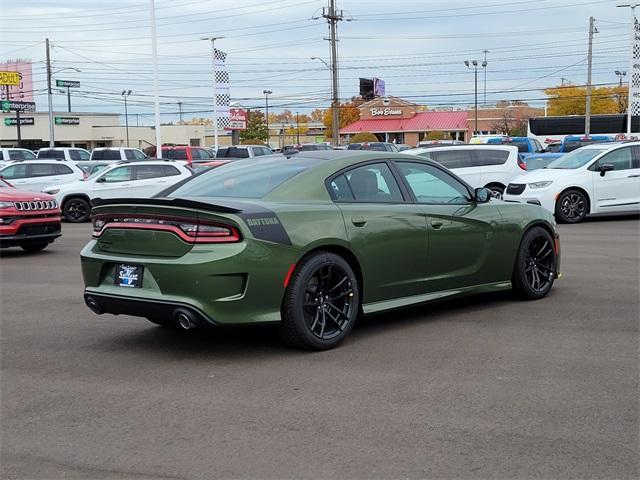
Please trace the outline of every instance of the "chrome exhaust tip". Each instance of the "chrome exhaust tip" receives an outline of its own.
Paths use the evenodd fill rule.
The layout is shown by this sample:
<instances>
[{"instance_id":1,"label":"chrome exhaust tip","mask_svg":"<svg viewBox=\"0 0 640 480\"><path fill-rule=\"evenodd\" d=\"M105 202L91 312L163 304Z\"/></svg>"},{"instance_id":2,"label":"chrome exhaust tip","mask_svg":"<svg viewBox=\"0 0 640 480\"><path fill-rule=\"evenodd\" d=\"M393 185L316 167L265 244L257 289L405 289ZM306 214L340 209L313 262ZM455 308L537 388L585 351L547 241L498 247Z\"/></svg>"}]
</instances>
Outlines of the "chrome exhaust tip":
<instances>
[{"instance_id":1,"label":"chrome exhaust tip","mask_svg":"<svg viewBox=\"0 0 640 480\"><path fill-rule=\"evenodd\" d=\"M197 324L191 313L185 310L178 309L174 313L174 319L179 327L185 330L190 330L196 328Z\"/></svg>"},{"instance_id":2,"label":"chrome exhaust tip","mask_svg":"<svg viewBox=\"0 0 640 480\"><path fill-rule=\"evenodd\" d=\"M96 314L99 315L103 313L102 309L95 298L94 298L90 296L86 298L86 304L91 311Z\"/></svg>"}]
</instances>

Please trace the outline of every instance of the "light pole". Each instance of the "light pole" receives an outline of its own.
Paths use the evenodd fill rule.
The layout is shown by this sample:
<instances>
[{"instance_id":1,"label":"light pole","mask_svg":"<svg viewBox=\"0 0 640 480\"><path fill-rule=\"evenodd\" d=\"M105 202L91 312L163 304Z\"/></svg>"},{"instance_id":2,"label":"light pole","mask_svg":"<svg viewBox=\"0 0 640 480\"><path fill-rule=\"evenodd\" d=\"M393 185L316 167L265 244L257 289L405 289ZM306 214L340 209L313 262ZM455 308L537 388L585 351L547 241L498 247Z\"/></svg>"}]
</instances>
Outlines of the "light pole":
<instances>
[{"instance_id":1,"label":"light pole","mask_svg":"<svg viewBox=\"0 0 640 480\"><path fill-rule=\"evenodd\" d=\"M488 69L484 68L484 83L483 87L484 93L484 104L486 108L487 100L487 94L486 90L487 82L487 70ZM489 50L485 49L484 51L483 49L484 57L484 61L483 63L486 68L487 62L487 54L490 53Z\"/></svg>"},{"instance_id":2,"label":"light pole","mask_svg":"<svg viewBox=\"0 0 640 480\"><path fill-rule=\"evenodd\" d=\"M626 71L615 70L615 76L616 74L619 78L619 86L622 87L623 79L624 75L625 77L627 73Z\"/></svg>"},{"instance_id":3,"label":"light pole","mask_svg":"<svg viewBox=\"0 0 640 480\"><path fill-rule=\"evenodd\" d=\"M213 84L214 88L213 95L213 112L214 120L213 118L214 128L214 142L215 150L217 151L219 146L218 133L218 123L217 100L217 73L216 56L215 41L225 37L217 37L214 36L210 37L201 37L201 40L210 41L211 43L212 66L213 72Z\"/></svg>"},{"instance_id":4,"label":"light pole","mask_svg":"<svg viewBox=\"0 0 640 480\"><path fill-rule=\"evenodd\" d=\"M126 135L126 139L127 147L129 147L129 131L128 118L127 101L127 97L132 94L132 90L123 90L121 94L124 98L125 106L125 117Z\"/></svg>"},{"instance_id":5,"label":"light pole","mask_svg":"<svg viewBox=\"0 0 640 480\"><path fill-rule=\"evenodd\" d=\"M297 144L300 144L300 135L299 118L299 114L300 113L296 112L296 130Z\"/></svg>"},{"instance_id":6,"label":"light pole","mask_svg":"<svg viewBox=\"0 0 640 480\"><path fill-rule=\"evenodd\" d=\"M263 94L265 95L265 100L266 120L267 140L267 145L269 145L269 141L270 137L269 132L269 109L268 96L273 93L272 91L268 90L263 90Z\"/></svg>"},{"instance_id":7,"label":"light pole","mask_svg":"<svg viewBox=\"0 0 640 480\"><path fill-rule=\"evenodd\" d=\"M474 134L478 133L478 69L479 65L477 60L467 61L465 59L464 63L470 70L473 66L474 73L475 89L475 101L474 105L475 115L475 119ZM483 61L480 68L486 68L488 62Z\"/></svg>"}]
</instances>

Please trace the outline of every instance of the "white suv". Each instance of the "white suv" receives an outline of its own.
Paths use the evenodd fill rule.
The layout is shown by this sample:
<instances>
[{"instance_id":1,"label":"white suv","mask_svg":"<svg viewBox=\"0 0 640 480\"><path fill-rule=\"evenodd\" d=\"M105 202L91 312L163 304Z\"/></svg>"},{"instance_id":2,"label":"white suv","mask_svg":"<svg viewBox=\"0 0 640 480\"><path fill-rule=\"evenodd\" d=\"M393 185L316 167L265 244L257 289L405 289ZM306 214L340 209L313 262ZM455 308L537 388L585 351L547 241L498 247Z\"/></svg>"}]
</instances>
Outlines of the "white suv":
<instances>
[{"instance_id":1,"label":"white suv","mask_svg":"<svg viewBox=\"0 0 640 480\"><path fill-rule=\"evenodd\" d=\"M51 159L71 161L82 161L89 160L90 154L88 151L80 148L70 147L55 147L53 148L42 148L38 150L37 158L42 159Z\"/></svg>"},{"instance_id":2,"label":"white suv","mask_svg":"<svg viewBox=\"0 0 640 480\"><path fill-rule=\"evenodd\" d=\"M25 149L21 148L0 148L0 163L3 164L8 161L19 160L32 160L36 159L36 155L30 150Z\"/></svg>"},{"instance_id":3,"label":"white suv","mask_svg":"<svg viewBox=\"0 0 640 480\"><path fill-rule=\"evenodd\" d=\"M27 161L21 160L8 163L0 168L0 175L12 185L18 189L38 192L51 185L63 184L82 180L84 176L83 171L72 162L68 162L56 160L41 160L37 159Z\"/></svg>"},{"instance_id":4,"label":"white suv","mask_svg":"<svg viewBox=\"0 0 640 480\"><path fill-rule=\"evenodd\" d=\"M474 188L486 187L491 190L495 198L501 198L508 184L515 178L523 174L526 169L526 164L520 160L517 147L500 145L462 145L456 146L412 149L402 152L405 154L418 156L436 161L455 173Z\"/></svg>"},{"instance_id":5,"label":"white suv","mask_svg":"<svg viewBox=\"0 0 640 480\"><path fill-rule=\"evenodd\" d=\"M640 141L627 143L604 143L588 145L568 153L553 161L543 169L536 170L516 178L509 185L503 198L507 201L540 205L554 213L558 222L565 223L578 223L591 214L601 214L640 213Z\"/></svg>"},{"instance_id":6,"label":"white suv","mask_svg":"<svg viewBox=\"0 0 640 480\"><path fill-rule=\"evenodd\" d=\"M177 162L160 160L142 162L118 162L99 171L85 180L47 188L44 192L54 196L60 205L66 220L75 223L88 221L91 211L90 201L95 198L149 198L180 181L193 175L192 170Z\"/></svg>"},{"instance_id":7,"label":"white suv","mask_svg":"<svg viewBox=\"0 0 640 480\"><path fill-rule=\"evenodd\" d=\"M90 160L121 160L123 161L128 160L132 161L145 160L149 158L144 152L136 148L99 147L92 150Z\"/></svg>"}]
</instances>

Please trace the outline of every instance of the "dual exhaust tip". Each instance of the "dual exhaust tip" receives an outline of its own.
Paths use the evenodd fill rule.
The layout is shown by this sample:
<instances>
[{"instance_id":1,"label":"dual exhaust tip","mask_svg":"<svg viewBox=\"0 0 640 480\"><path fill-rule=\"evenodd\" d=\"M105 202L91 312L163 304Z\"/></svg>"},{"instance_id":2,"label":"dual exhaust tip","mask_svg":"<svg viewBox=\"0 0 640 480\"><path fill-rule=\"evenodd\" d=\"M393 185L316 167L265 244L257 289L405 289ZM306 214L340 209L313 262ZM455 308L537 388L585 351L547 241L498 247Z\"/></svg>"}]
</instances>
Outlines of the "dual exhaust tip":
<instances>
[{"instance_id":1,"label":"dual exhaust tip","mask_svg":"<svg viewBox=\"0 0 640 480\"><path fill-rule=\"evenodd\" d=\"M198 326L198 321L194 315L190 311L183 308L176 308L173 312L172 319L177 326L183 330L192 330ZM106 313L96 298L88 295L85 300L87 307L94 313L98 315Z\"/></svg>"}]
</instances>

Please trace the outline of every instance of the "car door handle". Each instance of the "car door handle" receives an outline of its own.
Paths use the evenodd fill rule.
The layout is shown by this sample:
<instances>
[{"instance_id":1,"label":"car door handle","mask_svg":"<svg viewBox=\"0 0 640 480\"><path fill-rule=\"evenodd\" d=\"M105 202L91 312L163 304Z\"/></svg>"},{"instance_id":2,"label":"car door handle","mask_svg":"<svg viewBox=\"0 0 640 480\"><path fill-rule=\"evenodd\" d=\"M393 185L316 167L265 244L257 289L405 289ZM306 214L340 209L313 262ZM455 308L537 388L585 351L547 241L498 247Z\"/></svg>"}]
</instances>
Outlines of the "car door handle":
<instances>
[{"instance_id":1,"label":"car door handle","mask_svg":"<svg viewBox=\"0 0 640 480\"><path fill-rule=\"evenodd\" d=\"M640 174L636 174L632 175L629 175L628 178L636 178L640 177Z\"/></svg>"},{"instance_id":2,"label":"car door handle","mask_svg":"<svg viewBox=\"0 0 640 480\"><path fill-rule=\"evenodd\" d=\"M443 226L451 224L451 222L449 221L444 220L440 219L434 219L430 221L430 223L433 228L433 229L438 230L442 228Z\"/></svg>"},{"instance_id":3,"label":"car door handle","mask_svg":"<svg viewBox=\"0 0 640 480\"><path fill-rule=\"evenodd\" d=\"M366 225L367 222L365 218L361 217L352 217L351 220L354 226L358 227L362 227Z\"/></svg>"}]
</instances>

